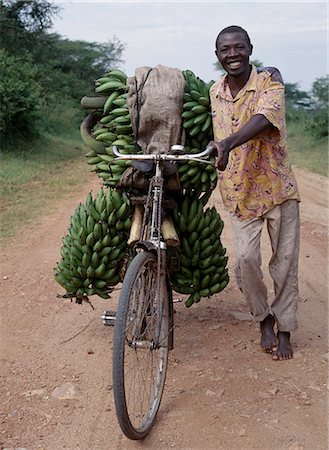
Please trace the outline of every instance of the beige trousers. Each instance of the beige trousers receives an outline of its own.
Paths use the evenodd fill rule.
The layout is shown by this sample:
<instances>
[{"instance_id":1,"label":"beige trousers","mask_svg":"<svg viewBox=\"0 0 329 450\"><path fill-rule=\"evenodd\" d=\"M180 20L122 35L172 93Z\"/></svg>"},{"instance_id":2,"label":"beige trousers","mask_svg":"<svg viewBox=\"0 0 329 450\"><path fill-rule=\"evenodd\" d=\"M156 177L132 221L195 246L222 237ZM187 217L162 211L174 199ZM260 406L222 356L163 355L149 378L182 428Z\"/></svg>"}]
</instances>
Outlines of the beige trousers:
<instances>
[{"instance_id":1,"label":"beige trousers","mask_svg":"<svg viewBox=\"0 0 329 450\"><path fill-rule=\"evenodd\" d=\"M238 286L243 293L253 316L256 321L263 321L268 314L273 314L279 331L294 331L297 327L297 306L299 298L298 289L298 265L300 232L299 203L295 200L287 200L282 204L275 207L261 217L247 221L239 221L235 215L231 213L231 219L236 256L235 273ZM263 276L261 268L261 252L260 243L261 233L266 220L267 228L270 238L272 250L272 255L269 265L269 271L274 283L274 292L275 296L271 306L268 302L267 289L263 281Z\"/></svg>"}]
</instances>

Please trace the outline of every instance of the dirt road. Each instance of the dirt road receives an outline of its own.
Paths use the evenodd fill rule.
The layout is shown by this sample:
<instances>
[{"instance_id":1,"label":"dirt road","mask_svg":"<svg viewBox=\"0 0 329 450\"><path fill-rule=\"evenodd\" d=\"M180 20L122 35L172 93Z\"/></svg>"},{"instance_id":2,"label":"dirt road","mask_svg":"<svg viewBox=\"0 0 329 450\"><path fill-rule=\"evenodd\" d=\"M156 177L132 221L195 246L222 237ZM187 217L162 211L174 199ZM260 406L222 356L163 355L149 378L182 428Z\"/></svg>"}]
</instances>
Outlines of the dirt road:
<instances>
[{"instance_id":1,"label":"dirt road","mask_svg":"<svg viewBox=\"0 0 329 450\"><path fill-rule=\"evenodd\" d=\"M53 268L58 260L62 236L66 233L70 216L79 202L84 201L88 191L98 186L93 174L79 193L57 205L31 229L24 229L16 239L3 249L1 262L0 339L0 448L105 450L110 449L180 449L253 450L258 449L281 450L324 450L328 448L328 280L328 179L296 169L302 200L301 206L302 226L300 265L300 288L299 327L292 337L296 356L290 361L276 362L260 350L258 326L249 320L248 311L234 281L232 243L228 219L222 235L223 244L228 248L231 282L223 292L188 309L181 303L175 304L176 337L175 348L171 353L166 387L157 422L149 437L142 443L130 441L123 436L116 421L112 393L111 365L113 328L101 325L100 315L106 309L116 309L117 294L110 300L93 299L94 311L86 304L81 306L55 297L63 292L53 279ZM269 242L264 235L264 271L271 296L274 292L266 270L269 253ZM211 198L219 210L223 210L217 193Z\"/></svg>"}]
</instances>

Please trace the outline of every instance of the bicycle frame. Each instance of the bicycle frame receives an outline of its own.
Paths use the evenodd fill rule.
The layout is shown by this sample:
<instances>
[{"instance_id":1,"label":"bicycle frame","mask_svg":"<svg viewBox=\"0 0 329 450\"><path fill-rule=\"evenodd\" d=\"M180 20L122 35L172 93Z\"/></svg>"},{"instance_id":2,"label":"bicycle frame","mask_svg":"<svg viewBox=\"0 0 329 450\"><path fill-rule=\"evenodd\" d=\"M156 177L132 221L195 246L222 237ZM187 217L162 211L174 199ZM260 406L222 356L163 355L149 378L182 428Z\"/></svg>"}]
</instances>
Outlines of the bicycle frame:
<instances>
[{"instance_id":1,"label":"bicycle frame","mask_svg":"<svg viewBox=\"0 0 329 450\"><path fill-rule=\"evenodd\" d=\"M157 294L156 296L159 300L161 293L161 283L167 280L166 257L166 252L167 246L162 237L161 232L162 208L163 185L164 181L162 163L165 161L187 161L192 160L208 164L209 162L206 158L213 152L214 148L210 146L203 151L197 154L152 154L148 155L142 154L129 154L125 155L120 153L116 146L112 146L113 152L117 159L130 160L154 161L155 165L155 174L150 180L148 193L144 211L140 240L136 243L136 247L144 250L156 253L157 257L157 271L158 275L157 282ZM161 328L162 309L160 312L155 339L153 343L155 349L162 345L159 339ZM173 323L172 304L169 308L170 314L170 349L173 349L173 337L172 333L173 327ZM184 146L172 146L170 151L176 151L183 152ZM169 286L167 282L167 290ZM161 307L163 302L160 302Z\"/></svg>"}]
</instances>

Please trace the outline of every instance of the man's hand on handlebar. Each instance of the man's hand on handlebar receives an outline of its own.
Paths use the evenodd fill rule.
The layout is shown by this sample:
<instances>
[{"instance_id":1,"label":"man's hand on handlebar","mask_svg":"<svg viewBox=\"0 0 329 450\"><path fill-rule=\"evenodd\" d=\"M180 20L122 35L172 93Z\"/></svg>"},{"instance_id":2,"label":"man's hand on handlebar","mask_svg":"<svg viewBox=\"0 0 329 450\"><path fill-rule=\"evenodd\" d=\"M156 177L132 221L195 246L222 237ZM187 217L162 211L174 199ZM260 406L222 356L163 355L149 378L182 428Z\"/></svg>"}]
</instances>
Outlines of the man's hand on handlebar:
<instances>
[{"instance_id":1,"label":"man's hand on handlebar","mask_svg":"<svg viewBox=\"0 0 329 450\"><path fill-rule=\"evenodd\" d=\"M228 160L230 148L229 147L225 145L225 140L223 140L219 142L217 141L210 141L207 147L212 147L216 150L217 154L217 159L215 163L215 167L220 171L224 171L228 163Z\"/></svg>"}]
</instances>

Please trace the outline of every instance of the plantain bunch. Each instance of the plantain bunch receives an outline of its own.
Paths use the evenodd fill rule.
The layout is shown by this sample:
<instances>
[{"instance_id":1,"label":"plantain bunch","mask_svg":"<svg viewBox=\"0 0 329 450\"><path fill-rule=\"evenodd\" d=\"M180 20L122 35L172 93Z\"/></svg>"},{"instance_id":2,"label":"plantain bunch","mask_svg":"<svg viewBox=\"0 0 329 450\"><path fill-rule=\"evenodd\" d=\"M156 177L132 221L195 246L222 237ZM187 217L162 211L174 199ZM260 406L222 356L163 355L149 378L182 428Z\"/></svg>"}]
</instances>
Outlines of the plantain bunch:
<instances>
[{"instance_id":1,"label":"plantain bunch","mask_svg":"<svg viewBox=\"0 0 329 450\"><path fill-rule=\"evenodd\" d=\"M82 97L81 104L83 108L94 110L93 116L94 120L91 120L92 126L84 126L84 122L80 129L83 141L90 147L90 151L86 155L88 164L92 166L91 171L96 172L103 181L104 186L116 187L123 173L131 163L130 161L118 160L114 160L114 156L112 150L112 146L115 145L121 153L128 154L141 153L141 148L136 144L132 129L127 100L127 92L128 88L126 84L127 77L125 73L118 69L113 69L107 74L97 79L95 83L95 90L96 96L92 97Z\"/></svg>"},{"instance_id":2,"label":"plantain bunch","mask_svg":"<svg viewBox=\"0 0 329 450\"><path fill-rule=\"evenodd\" d=\"M54 270L56 280L66 291L65 297L75 298L79 304L85 296L96 294L103 298L108 298L113 288L120 280L121 264L126 253L127 243L131 225L131 217L132 213L129 199L127 195L108 188L105 193L101 187L95 197L89 191L85 204L80 204L72 215L67 235L63 239L63 244L60 250L61 258Z\"/></svg>"},{"instance_id":3,"label":"plantain bunch","mask_svg":"<svg viewBox=\"0 0 329 450\"><path fill-rule=\"evenodd\" d=\"M183 118L183 126L185 129L188 137L197 139L198 142L206 141L208 142L213 139L211 109L210 105L209 90L214 81L206 83L198 77L190 70L186 70L182 72L185 79L185 88L183 110L182 116Z\"/></svg>"},{"instance_id":4,"label":"plantain bunch","mask_svg":"<svg viewBox=\"0 0 329 450\"><path fill-rule=\"evenodd\" d=\"M229 281L227 265L228 257L225 256L226 250L223 246L220 238L224 223L221 218L215 207L204 209L202 201L198 199L192 199L185 197L182 203L173 213L173 220L181 242L179 260L179 266L171 278L172 285L174 290L180 293L189 295L185 303L187 307L199 302L202 297L208 297L223 290Z\"/></svg>"},{"instance_id":5,"label":"plantain bunch","mask_svg":"<svg viewBox=\"0 0 329 450\"><path fill-rule=\"evenodd\" d=\"M209 141L213 140L212 121L209 93L209 89L213 82L206 83L189 70L185 70L183 74L185 78L185 89L183 111L182 115L183 121L183 126L186 132L186 144L185 149L186 153L199 153L205 149ZM217 170L213 167L214 157L209 160L210 164L206 164L193 161L179 163L179 167L178 171L181 185L188 197L192 194L198 197L203 193L209 193L214 190L217 184Z\"/></svg>"}]
</instances>

